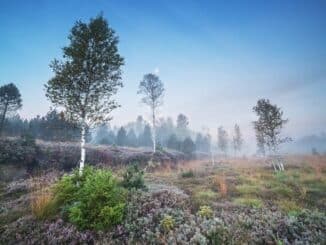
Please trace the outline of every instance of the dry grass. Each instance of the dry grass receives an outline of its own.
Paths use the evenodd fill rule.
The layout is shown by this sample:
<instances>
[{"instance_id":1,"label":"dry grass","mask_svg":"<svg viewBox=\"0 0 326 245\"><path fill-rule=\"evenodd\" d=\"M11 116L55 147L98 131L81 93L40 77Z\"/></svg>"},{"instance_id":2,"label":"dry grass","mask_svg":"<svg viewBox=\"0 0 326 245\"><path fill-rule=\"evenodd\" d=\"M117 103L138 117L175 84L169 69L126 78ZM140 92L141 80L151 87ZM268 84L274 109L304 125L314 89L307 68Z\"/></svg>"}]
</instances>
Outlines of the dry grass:
<instances>
[{"instance_id":1,"label":"dry grass","mask_svg":"<svg viewBox=\"0 0 326 245\"><path fill-rule=\"evenodd\" d=\"M316 156L292 155L290 156L285 156L285 172L276 174L270 166L261 158L250 158L228 159L222 162L218 162L213 166L209 160L199 160L180 163L176 169L167 169L151 173L151 181L157 181L174 185L183 190L195 199L206 199L207 203L224 203L233 202L251 206L274 205L285 211L303 208L316 208L321 210L325 209L326 198L325 194L326 186L326 156ZM183 178L181 174L187 171L191 171L195 173L192 177ZM294 202L297 206L291 206Z\"/></svg>"},{"instance_id":2,"label":"dry grass","mask_svg":"<svg viewBox=\"0 0 326 245\"><path fill-rule=\"evenodd\" d=\"M53 197L52 193L44 191L41 191L43 192L34 193L31 199L31 205L30 203L32 213L34 216L40 219L43 219L47 218L53 214L53 210L52 206L53 201Z\"/></svg>"},{"instance_id":3,"label":"dry grass","mask_svg":"<svg viewBox=\"0 0 326 245\"><path fill-rule=\"evenodd\" d=\"M221 197L225 198L227 196L228 190L226 179L224 174L222 175L218 175L214 176L213 180L213 184L216 185Z\"/></svg>"},{"instance_id":4,"label":"dry grass","mask_svg":"<svg viewBox=\"0 0 326 245\"><path fill-rule=\"evenodd\" d=\"M54 213L54 209L53 194L51 188L50 188L53 183L57 178L57 177L54 173L54 176L45 175L39 176L37 176L30 178L30 192L31 190L30 206L32 213L34 216L40 219L44 219L49 217Z\"/></svg>"}]
</instances>

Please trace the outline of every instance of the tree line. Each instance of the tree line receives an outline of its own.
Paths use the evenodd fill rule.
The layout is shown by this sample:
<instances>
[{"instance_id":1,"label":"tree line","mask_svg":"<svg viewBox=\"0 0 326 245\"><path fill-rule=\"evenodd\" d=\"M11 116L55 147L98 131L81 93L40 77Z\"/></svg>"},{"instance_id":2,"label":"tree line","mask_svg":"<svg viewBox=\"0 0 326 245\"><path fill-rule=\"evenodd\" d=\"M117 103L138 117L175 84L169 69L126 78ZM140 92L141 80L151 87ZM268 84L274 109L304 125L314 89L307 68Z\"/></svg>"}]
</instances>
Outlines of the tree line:
<instances>
[{"instance_id":1,"label":"tree line","mask_svg":"<svg viewBox=\"0 0 326 245\"><path fill-rule=\"evenodd\" d=\"M86 149L85 145L89 128L107 123L112 119L111 112L120 106L113 97L123 85L122 80L122 68L125 59L118 53L118 37L103 16L99 15L88 22L77 21L72 28L68 37L70 43L62 49L62 56L60 60L54 59L50 65L54 75L45 85L46 96L54 106L64 108L64 117L57 112L51 112L44 118L39 118L30 121L28 126L31 131L38 127L43 130L42 137L57 138L64 137L52 122L57 120L58 124L62 123L62 127L67 126L66 130L70 130L73 138L75 126L80 129L79 133L81 149L80 174L84 169ZM208 152L210 137L197 135L195 143L187 133L188 122L186 117L180 113L177 120L177 126L178 130L176 134L162 134L164 139L160 139L160 132L166 129L160 126L157 117L157 109L163 105L164 84L156 74L149 73L144 75L139 84L138 94L142 96L141 101L150 108L151 116L151 126L144 127L141 137L134 132L121 127L115 136L115 143L120 145L131 144L149 144L149 137L155 154L159 142L168 147L186 152L193 152L196 148L196 143L201 142L197 148ZM265 152L266 148L271 154L276 154L279 145L289 139L281 137L281 130L288 120L282 118L283 114L280 108L271 104L266 98L258 101L253 110L258 115L258 120L253 123L256 134L258 149ZM6 114L17 111L21 106L21 97L17 88L11 83L0 88L0 109L2 113L0 120L0 134L3 130ZM228 134L221 126L218 130L218 147L226 156L229 143ZM240 152L243 142L239 128L236 124L232 144L234 152ZM282 171L282 165L278 164L278 168Z\"/></svg>"}]
</instances>

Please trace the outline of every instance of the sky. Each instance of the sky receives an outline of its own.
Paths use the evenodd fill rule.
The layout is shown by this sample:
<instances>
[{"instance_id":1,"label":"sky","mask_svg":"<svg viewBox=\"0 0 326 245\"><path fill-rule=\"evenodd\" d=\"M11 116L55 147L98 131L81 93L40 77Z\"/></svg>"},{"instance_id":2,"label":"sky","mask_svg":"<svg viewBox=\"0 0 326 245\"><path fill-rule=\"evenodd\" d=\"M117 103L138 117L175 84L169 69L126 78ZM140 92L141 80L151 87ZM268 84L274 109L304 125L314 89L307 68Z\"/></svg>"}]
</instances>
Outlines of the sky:
<instances>
[{"instance_id":1,"label":"sky","mask_svg":"<svg viewBox=\"0 0 326 245\"><path fill-rule=\"evenodd\" d=\"M252 121L256 119L252 109L258 99L267 98L282 108L285 116L289 121L284 133L293 138L309 134L318 134L326 130L326 1L277 0L269 1L254 0L224 1L184 0L128 1L120 0L30 1L0 0L0 86L10 82L15 83L22 93L23 107L19 114L23 117L29 118L46 113L52 104L45 98L44 85L53 75L49 65L53 58L62 58L62 48L68 44L67 37L71 28L77 20L87 21L101 12L119 36L119 52L125 59L123 70L123 80L124 86L115 97L121 107L113 112L113 124L121 125L133 120L139 115L143 115L145 119L149 119L149 111L141 102L137 93L138 85L144 74L156 71L165 86L164 104L159 112L162 117L170 116L175 119L179 113L183 113L189 117L191 129L200 130L208 127L212 135L216 134L218 126L224 126L230 133L235 123L239 124L246 138L253 139Z\"/></svg>"}]
</instances>

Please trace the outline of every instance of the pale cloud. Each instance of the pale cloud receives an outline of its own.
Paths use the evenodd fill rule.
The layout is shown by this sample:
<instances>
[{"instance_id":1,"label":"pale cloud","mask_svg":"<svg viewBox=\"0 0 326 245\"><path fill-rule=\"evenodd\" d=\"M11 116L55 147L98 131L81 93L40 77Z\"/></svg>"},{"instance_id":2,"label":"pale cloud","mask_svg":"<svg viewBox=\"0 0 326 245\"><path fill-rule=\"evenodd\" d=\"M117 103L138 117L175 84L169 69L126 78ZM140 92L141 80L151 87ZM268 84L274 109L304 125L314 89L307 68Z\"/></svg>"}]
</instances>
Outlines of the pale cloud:
<instances>
[{"instance_id":1,"label":"pale cloud","mask_svg":"<svg viewBox=\"0 0 326 245\"><path fill-rule=\"evenodd\" d=\"M160 71L158 67L157 66L154 70L154 72L157 76L158 75Z\"/></svg>"}]
</instances>

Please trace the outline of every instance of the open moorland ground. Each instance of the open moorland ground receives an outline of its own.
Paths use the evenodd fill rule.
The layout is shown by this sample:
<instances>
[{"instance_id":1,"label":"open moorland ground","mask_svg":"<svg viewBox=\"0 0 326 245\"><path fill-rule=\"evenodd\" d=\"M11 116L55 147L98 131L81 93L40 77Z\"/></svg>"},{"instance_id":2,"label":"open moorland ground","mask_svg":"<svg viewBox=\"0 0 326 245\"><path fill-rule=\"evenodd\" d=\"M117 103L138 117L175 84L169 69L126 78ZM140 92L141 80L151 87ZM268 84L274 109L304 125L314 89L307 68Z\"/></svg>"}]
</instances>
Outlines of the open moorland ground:
<instances>
[{"instance_id":1,"label":"open moorland ground","mask_svg":"<svg viewBox=\"0 0 326 245\"><path fill-rule=\"evenodd\" d=\"M116 225L104 230L81 228L71 223L62 212L51 216L44 212L45 204L52 198L51 187L64 172L50 170L29 178L1 183L0 193L0 244L149 244L303 244L325 244L326 238L326 191L326 156L289 156L285 158L286 172L275 173L259 158L243 158L218 160L214 165L209 160L195 160L172 165L156 165L156 169L144 174L146 189L129 190L123 219ZM119 179L123 178L126 166L115 168L113 174Z\"/></svg>"}]
</instances>

